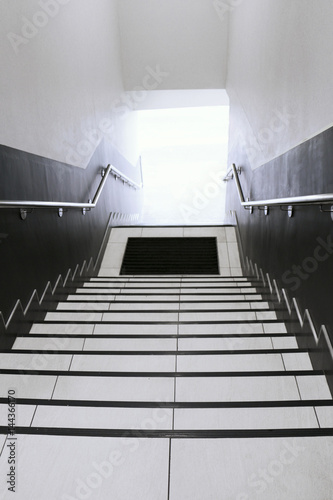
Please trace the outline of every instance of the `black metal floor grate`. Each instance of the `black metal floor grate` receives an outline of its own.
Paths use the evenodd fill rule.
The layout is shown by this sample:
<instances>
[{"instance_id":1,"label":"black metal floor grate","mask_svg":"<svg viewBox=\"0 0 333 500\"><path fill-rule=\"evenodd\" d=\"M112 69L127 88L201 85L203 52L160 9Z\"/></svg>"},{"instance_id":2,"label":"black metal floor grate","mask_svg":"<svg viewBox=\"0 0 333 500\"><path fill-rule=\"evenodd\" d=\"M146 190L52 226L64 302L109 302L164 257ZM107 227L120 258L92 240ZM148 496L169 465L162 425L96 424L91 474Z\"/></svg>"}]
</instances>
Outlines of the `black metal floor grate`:
<instances>
[{"instance_id":1,"label":"black metal floor grate","mask_svg":"<svg viewBox=\"0 0 333 500\"><path fill-rule=\"evenodd\" d=\"M216 238L212 237L180 238L164 238L129 238L127 244L120 274L123 275L135 275L144 274L148 275L161 274L219 274L217 247Z\"/></svg>"}]
</instances>

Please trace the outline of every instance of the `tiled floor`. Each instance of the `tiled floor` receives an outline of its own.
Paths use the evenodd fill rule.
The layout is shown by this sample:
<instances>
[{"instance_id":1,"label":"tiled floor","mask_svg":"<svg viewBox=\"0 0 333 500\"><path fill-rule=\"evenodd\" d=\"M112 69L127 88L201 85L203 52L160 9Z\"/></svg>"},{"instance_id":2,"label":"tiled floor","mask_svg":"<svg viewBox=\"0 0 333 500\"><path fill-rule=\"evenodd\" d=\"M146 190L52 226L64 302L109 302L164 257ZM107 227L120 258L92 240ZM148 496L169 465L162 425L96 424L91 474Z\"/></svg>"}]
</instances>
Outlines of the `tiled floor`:
<instances>
[{"instance_id":1,"label":"tiled floor","mask_svg":"<svg viewBox=\"0 0 333 500\"><path fill-rule=\"evenodd\" d=\"M234 228L121 228L112 231L99 276L79 285L77 294L71 292L67 301L62 300L57 309L47 314L45 322L36 322L28 335L16 338L12 353L0 353L0 398L0 425L6 430L8 416L7 389L14 389L18 402L16 407L17 425L27 429L17 435L18 481L15 495L7 490L8 454L4 434L0 435L0 498L24 500L106 500L283 500L332 500L333 474L331 469L333 413L332 399L325 377L312 369L308 353L299 350L296 339L287 332L285 323L278 321L269 301L263 299L259 285L242 276ZM118 277L122 256L128 236L199 236L217 236L222 276Z\"/></svg>"}]
</instances>

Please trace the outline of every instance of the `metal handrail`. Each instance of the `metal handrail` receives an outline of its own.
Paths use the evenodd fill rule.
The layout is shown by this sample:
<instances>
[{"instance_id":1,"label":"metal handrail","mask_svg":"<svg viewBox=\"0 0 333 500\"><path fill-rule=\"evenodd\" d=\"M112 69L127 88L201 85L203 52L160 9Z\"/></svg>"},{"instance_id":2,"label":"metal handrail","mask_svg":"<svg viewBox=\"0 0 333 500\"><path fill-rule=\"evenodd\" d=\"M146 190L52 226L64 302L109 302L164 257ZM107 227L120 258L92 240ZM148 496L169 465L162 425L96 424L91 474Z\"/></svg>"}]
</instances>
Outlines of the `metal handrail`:
<instances>
[{"instance_id":1,"label":"metal handrail","mask_svg":"<svg viewBox=\"0 0 333 500\"><path fill-rule=\"evenodd\" d=\"M118 178L122 180L123 182L128 184L136 189L140 189L143 187L143 183L142 182L139 184L132 180L128 177L120 172L119 170L112 166L111 169L111 173L116 179ZM141 166L141 161L140 164Z\"/></svg>"},{"instance_id":2,"label":"metal handrail","mask_svg":"<svg viewBox=\"0 0 333 500\"><path fill-rule=\"evenodd\" d=\"M123 174L116 168L109 164L106 169L102 169L102 178L93 199L85 203L50 201L34 201L16 200L10 201L4 200L0 200L0 209L20 208L21 218L25 219L27 215L27 209L58 208L58 215L62 217L64 209L81 209L84 215L93 208L95 208L105 185L109 174L111 173L136 189L142 187Z\"/></svg>"},{"instance_id":3,"label":"metal handrail","mask_svg":"<svg viewBox=\"0 0 333 500\"><path fill-rule=\"evenodd\" d=\"M253 207L265 207L265 208L273 206L288 206L291 210L294 205L320 205L327 204L333 201L333 193L325 194L308 195L302 196L279 198L269 199L256 201L254 200L245 199L239 178L238 171L239 173L239 169L237 169L235 164L232 164L232 168L233 176L235 180L237 188L239 199L241 204L244 208L249 209Z\"/></svg>"}]
</instances>

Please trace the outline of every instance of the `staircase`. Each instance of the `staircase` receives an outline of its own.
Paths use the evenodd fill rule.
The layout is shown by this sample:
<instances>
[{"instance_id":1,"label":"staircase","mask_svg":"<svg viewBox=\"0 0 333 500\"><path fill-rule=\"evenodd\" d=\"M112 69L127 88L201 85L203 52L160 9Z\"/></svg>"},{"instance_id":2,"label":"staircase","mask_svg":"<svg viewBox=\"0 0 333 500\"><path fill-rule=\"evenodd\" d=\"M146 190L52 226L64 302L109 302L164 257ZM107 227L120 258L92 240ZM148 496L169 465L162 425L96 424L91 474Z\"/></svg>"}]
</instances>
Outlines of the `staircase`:
<instances>
[{"instance_id":1,"label":"staircase","mask_svg":"<svg viewBox=\"0 0 333 500\"><path fill-rule=\"evenodd\" d=\"M243 276L204 275L108 276L106 268L97 276L76 282L76 291L59 303L56 310L47 313L43 322L34 322L29 333L18 336L11 351L1 351L1 406L0 465L1 499L14 498L8 487L10 440L16 453L16 481L15 500L35 500L111 499L116 500L242 500L264 498L268 500L329 500L333 498L333 475L330 464L333 451L333 403L325 377L313 369L307 351L298 348L296 340L277 317L269 298L259 282ZM7 439L8 391L13 391L16 399L14 432Z\"/></svg>"}]
</instances>

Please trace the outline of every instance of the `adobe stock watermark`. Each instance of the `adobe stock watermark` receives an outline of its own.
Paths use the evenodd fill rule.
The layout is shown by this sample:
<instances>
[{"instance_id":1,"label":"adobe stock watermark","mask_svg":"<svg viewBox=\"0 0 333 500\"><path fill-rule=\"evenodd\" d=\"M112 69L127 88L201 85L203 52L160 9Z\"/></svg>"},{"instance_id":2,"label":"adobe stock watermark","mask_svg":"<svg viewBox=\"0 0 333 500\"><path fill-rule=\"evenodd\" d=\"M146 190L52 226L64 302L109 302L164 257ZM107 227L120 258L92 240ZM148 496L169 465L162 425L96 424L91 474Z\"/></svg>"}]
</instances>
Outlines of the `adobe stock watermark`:
<instances>
[{"instance_id":1,"label":"adobe stock watermark","mask_svg":"<svg viewBox=\"0 0 333 500\"><path fill-rule=\"evenodd\" d=\"M156 65L155 69L146 65L146 73L142 80L142 85L134 88L132 92L123 92L119 98L112 102L111 118L106 118L100 121L96 128L92 128L83 132L84 137L76 146L70 145L66 157L66 162L70 164L78 164L88 160L91 156L102 139L105 137L112 143L115 131L115 118L124 119L128 113L137 109L138 105L146 99L149 91L155 90L160 86L164 79L168 77L170 73L161 69L160 65Z\"/></svg>"},{"instance_id":2,"label":"adobe stock watermark","mask_svg":"<svg viewBox=\"0 0 333 500\"><path fill-rule=\"evenodd\" d=\"M243 135L240 139L241 145L247 156L249 162L252 166L257 160L261 160L268 152L269 146L273 144L277 139L277 137L287 130L290 126L292 122L297 116L293 108L285 105L283 108L273 110L271 117L266 126L261 128L256 135L250 133L245 139Z\"/></svg>"},{"instance_id":3,"label":"adobe stock watermark","mask_svg":"<svg viewBox=\"0 0 333 500\"><path fill-rule=\"evenodd\" d=\"M221 21L224 22L227 16L243 3L244 3L244 0L213 0L213 5L216 12Z\"/></svg>"},{"instance_id":4,"label":"adobe stock watermark","mask_svg":"<svg viewBox=\"0 0 333 500\"><path fill-rule=\"evenodd\" d=\"M211 172L209 175L211 179L211 182L206 183L204 187L200 189L196 188L197 189L192 190L192 199L189 205L184 203L179 205L179 209L181 213L182 217L186 223L191 223L191 217L194 217L200 214L200 212L206 208L212 199L214 199L221 195L221 190L225 188L224 182L223 180L226 174L226 170L222 170L217 172Z\"/></svg>"},{"instance_id":5,"label":"adobe stock watermark","mask_svg":"<svg viewBox=\"0 0 333 500\"><path fill-rule=\"evenodd\" d=\"M38 3L40 7L33 15L31 19L24 17L22 19L22 23L20 33L8 32L7 37L15 53L19 55L20 48L28 44L31 39L35 38L39 31L47 26L50 20L54 18L59 14L61 7L66 5L72 0L40 0Z\"/></svg>"},{"instance_id":6,"label":"adobe stock watermark","mask_svg":"<svg viewBox=\"0 0 333 500\"><path fill-rule=\"evenodd\" d=\"M118 468L124 464L128 455L136 452L140 446L140 437L134 437L133 434L139 436L141 432L144 438L144 431L148 429L156 429L172 415L172 408L163 407L153 409L151 417L144 419L139 427L137 431L131 430L125 431L121 438L121 445L120 449L111 451L106 460L99 462L93 461L91 467L91 472L83 479L79 476L75 481L75 496L66 493L61 495L61 500L86 500L90 498L92 494L100 489L105 481L112 481L112 477Z\"/></svg>"},{"instance_id":7,"label":"adobe stock watermark","mask_svg":"<svg viewBox=\"0 0 333 500\"><path fill-rule=\"evenodd\" d=\"M244 492L237 495L236 500L244 500L257 499L257 496L253 496L254 494L259 495L263 494L267 489L280 476L294 463L301 453L303 453L307 449L297 444L294 439L292 443L288 441L283 441L283 447L277 459L271 461L266 468L259 469L258 471L250 476L248 482L249 492Z\"/></svg>"},{"instance_id":8,"label":"adobe stock watermark","mask_svg":"<svg viewBox=\"0 0 333 500\"><path fill-rule=\"evenodd\" d=\"M37 352L33 353L33 355L29 363L29 367L22 365L24 364L19 364L16 368L20 371L24 384L27 385L31 383L31 376L38 375L40 370L46 370L49 365L50 361L57 356L57 351L64 349L69 345L69 340L66 336L65 338L55 338L49 341L43 348L43 353ZM28 369L31 373L25 373Z\"/></svg>"},{"instance_id":9,"label":"adobe stock watermark","mask_svg":"<svg viewBox=\"0 0 333 500\"><path fill-rule=\"evenodd\" d=\"M332 237L330 234L325 241L320 237L316 238L318 245L314 250L312 256L309 256L303 259L302 263L298 265L293 265L291 269L283 273L282 278L283 283L289 285L293 285L289 288L293 291L297 290L301 286L302 282L307 280L311 275L317 271L321 263L326 261L333 253L333 242Z\"/></svg>"}]
</instances>

